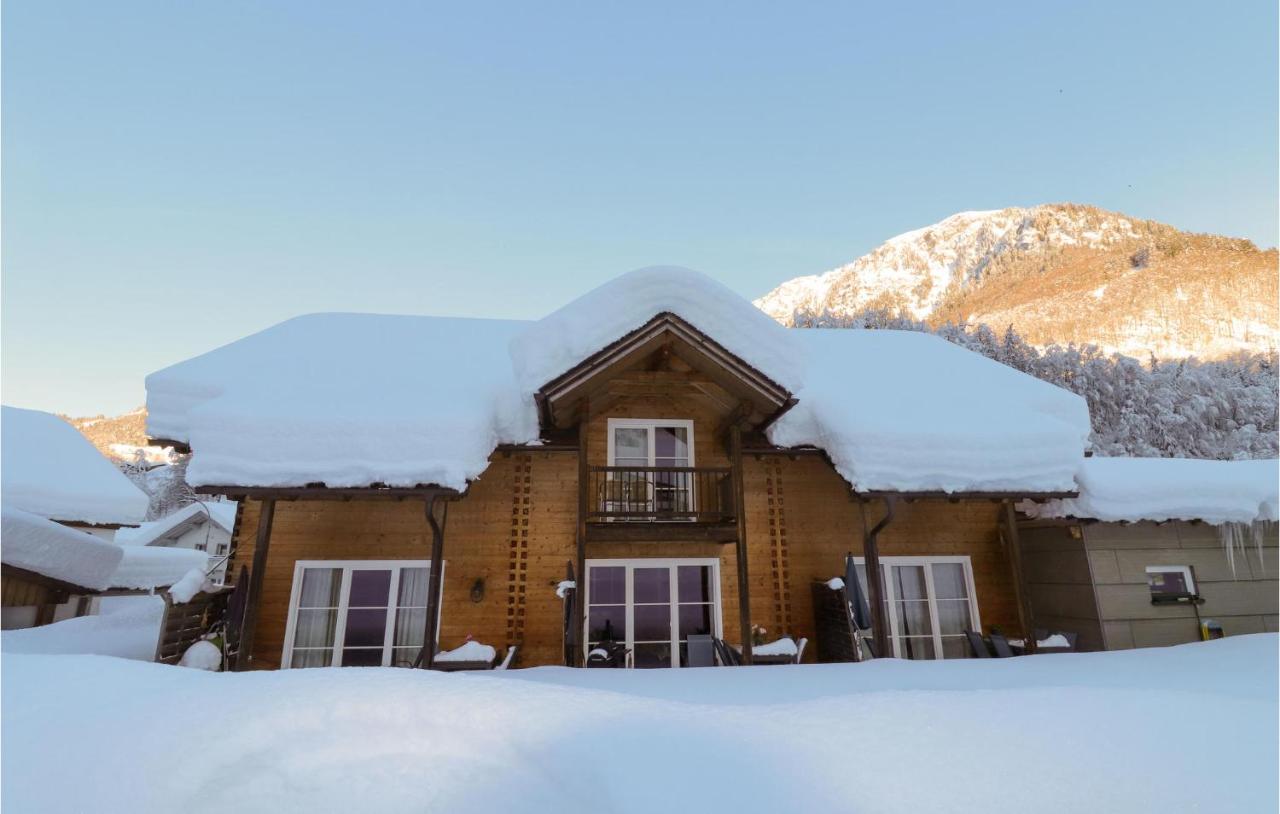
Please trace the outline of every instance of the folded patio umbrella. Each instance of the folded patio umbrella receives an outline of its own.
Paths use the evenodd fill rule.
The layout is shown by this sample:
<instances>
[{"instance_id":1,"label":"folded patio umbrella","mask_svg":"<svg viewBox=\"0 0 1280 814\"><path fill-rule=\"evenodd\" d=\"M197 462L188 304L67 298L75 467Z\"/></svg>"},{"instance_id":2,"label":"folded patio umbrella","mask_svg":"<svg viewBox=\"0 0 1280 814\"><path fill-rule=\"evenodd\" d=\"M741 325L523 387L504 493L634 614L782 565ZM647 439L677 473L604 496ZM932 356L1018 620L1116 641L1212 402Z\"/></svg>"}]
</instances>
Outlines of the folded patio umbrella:
<instances>
[{"instance_id":1,"label":"folded patio umbrella","mask_svg":"<svg viewBox=\"0 0 1280 814\"><path fill-rule=\"evenodd\" d=\"M566 581L575 582L575 588L565 589L563 598L564 622L563 634L564 646L564 661L566 666L574 666L576 659L578 632L575 622L576 613L577 591L573 567L571 562L567 567Z\"/></svg>"},{"instance_id":2,"label":"folded patio umbrella","mask_svg":"<svg viewBox=\"0 0 1280 814\"><path fill-rule=\"evenodd\" d=\"M872 624L868 602L859 580L855 561L852 555L847 555L844 579L847 600L849 604L851 617L856 627L861 630L871 630Z\"/></svg>"}]
</instances>

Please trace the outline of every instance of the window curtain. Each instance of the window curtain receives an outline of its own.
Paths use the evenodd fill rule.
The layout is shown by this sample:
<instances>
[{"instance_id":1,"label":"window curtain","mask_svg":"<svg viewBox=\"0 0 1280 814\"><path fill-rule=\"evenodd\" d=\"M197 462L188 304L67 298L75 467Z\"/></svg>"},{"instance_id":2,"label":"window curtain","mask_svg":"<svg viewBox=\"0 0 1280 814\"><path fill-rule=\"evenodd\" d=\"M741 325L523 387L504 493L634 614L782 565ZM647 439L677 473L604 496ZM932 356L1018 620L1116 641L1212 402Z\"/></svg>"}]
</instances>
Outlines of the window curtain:
<instances>
[{"instance_id":1,"label":"window curtain","mask_svg":"<svg viewBox=\"0 0 1280 814\"><path fill-rule=\"evenodd\" d=\"M332 663L333 651L342 574L342 570L337 568L308 568L304 572L295 625L291 666L296 668L326 666Z\"/></svg>"}]
</instances>

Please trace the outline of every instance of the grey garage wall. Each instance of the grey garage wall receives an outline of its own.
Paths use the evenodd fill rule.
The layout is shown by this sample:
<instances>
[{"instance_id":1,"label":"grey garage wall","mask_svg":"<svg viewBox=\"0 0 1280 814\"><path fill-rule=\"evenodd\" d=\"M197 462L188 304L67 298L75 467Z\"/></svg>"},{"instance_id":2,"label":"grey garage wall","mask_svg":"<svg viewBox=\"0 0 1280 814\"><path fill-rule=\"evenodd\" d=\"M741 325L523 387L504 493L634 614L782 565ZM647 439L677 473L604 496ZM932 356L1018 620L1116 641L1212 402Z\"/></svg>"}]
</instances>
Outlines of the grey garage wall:
<instances>
[{"instance_id":1,"label":"grey garage wall","mask_svg":"<svg viewBox=\"0 0 1280 814\"><path fill-rule=\"evenodd\" d=\"M1261 557L1254 545L1236 553L1234 571L1220 538L1219 529L1209 524L1181 522L1139 524L1093 523L1082 525L1084 548L1095 589L1098 616L1106 649L1169 645L1200 640L1193 609L1186 605L1151 605L1145 567L1155 565L1191 565L1198 591L1205 601L1199 608L1201 617L1219 622L1227 636L1277 630L1280 613L1276 525L1270 523L1266 529Z\"/></svg>"}]
</instances>

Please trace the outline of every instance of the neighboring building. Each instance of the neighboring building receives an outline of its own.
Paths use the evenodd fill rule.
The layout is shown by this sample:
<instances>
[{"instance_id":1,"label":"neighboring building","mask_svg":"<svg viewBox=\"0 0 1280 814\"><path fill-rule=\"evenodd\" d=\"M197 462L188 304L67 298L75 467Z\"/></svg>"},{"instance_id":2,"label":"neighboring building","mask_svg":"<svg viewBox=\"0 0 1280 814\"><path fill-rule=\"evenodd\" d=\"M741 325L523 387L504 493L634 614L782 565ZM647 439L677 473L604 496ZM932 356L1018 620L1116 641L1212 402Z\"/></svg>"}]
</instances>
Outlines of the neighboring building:
<instances>
[{"instance_id":1,"label":"neighboring building","mask_svg":"<svg viewBox=\"0 0 1280 814\"><path fill-rule=\"evenodd\" d=\"M1023 507L1030 516L1019 523L1029 599L1036 628L1077 631L1081 649L1098 650L1177 644L1202 639L1202 627L1217 628L1226 635L1277 631L1280 615L1276 526L1280 464L1276 461L1210 461L1169 459L1090 458L1081 467L1079 498Z\"/></svg>"},{"instance_id":2,"label":"neighboring building","mask_svg":"<svg viewBox=\"0 0 1280 814\"><path fill-rule=\"evenodd\" d=\"M97 597L145 594L169 588L196 568L203 568L204 558L193 552L129 548L109 542L84 530L61 524L11 506L0 507L0 606L0 626L5 630L43 626L58 621L93 614Z\"/></svg>"},{"instance_id":3,"label":"neighboring building","mask_svg":"<svg viewBox=\"0 0 1280 814\"><path fill-rule=\"evenodd\" d=\"M1090 426L1082 398L929 335L891 331L787 331L725 287L684 269L649 269L622 276L538 322L324 313L295 319L148 376L149 433L158 443L194 446L187 479L200 491L240 499L242 515L232 539L231 572L250 571L239 667L408 664L466 641L521 646L521 665L581 663L587 648L608 637L626 644L637 666L680 666L688 635L710 632L750 651L750 627L812 637L811 583L843 573L846 551L880 562L886 594L876 628L883 647L905 658L965 656L965 629L1022 626L1015 575L1002 542L1012 531L1013 501L1072 497ZM566 647L565 607L556 592L569 566L586 594L566 590L573 613Z\"/></svg>"},{"instance_id":4,"label":"neighboring building","mask_svg":"<svg viewBox=\"0 0 1280 814\"><path fill-rule=\"evenodd\" d=\"M0 411L0 470L0 498L5 506L32 513L111 541L118 528L136 526L144 520L150 499L68 422L50 413L4 406Z\"/></svg>"},{"instance_id":5,"label":"neighboring building","mask_svg":"<svg viewBox=\"0 0 1280 814\"><path fill-rule=\"evenodd\" d=\"M146 522L135 529L122 529L117 532L116 542L128 546L150 546L188 549L208 554L206 572L213 581L220 584L224 581L237 509L235 502L210 499L189 504L161 519Z\"/></svg>"}]
</instances>

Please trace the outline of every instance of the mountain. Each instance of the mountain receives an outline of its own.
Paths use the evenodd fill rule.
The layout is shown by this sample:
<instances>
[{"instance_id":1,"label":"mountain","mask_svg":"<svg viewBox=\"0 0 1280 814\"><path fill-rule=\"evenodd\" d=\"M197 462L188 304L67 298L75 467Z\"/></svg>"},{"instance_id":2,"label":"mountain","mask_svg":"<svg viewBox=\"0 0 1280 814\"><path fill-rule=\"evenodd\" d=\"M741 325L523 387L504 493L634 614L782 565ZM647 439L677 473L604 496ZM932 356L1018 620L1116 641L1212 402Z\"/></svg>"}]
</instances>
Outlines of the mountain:
<instances>
[{"instance_id":1,"label":"mountain","mask_svg":"<svg viewBox=\"0 0 1280 814\"><path fill-rule=\"evenodd\" d=\"M140 407L118 416L99 415L90 417L78 417L62 416L94 444L103 455L115 461L135 462L140 450L147 465L171 463L172 453L170 449L147 445L145 430L146 407Z\"/></svg>"},{"instance_id":2,"label":"mountain","mask_svg":"<svg viewBox=\"0 0 1280 814\"><path fill-rule=\"evenodd\" d=\"M999 331L1011 325L1026 339L1037 345L1087 343L1134 356L1217 358L1239 350L1271 352L1280 344L1280 318L1277 313L1279 259L1275 249L1261 250L1247 240L1185 232L1167 225L1083 205L1052 204L1033 207L959 213L933 225L894 237L854 262L822 274L791 279L756 301L757 306L784 324L795 324L797 313L843 317L868 308L883 308L932 323L984 323Z\"/></svg>"}]
</instances>

